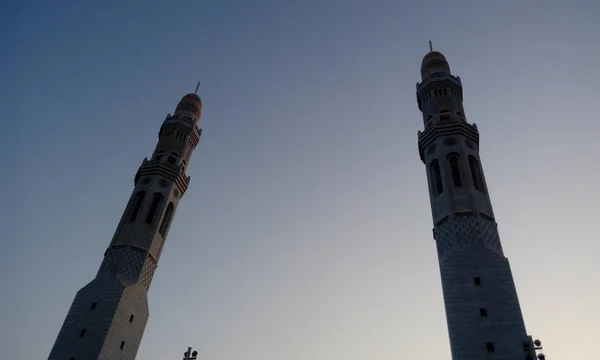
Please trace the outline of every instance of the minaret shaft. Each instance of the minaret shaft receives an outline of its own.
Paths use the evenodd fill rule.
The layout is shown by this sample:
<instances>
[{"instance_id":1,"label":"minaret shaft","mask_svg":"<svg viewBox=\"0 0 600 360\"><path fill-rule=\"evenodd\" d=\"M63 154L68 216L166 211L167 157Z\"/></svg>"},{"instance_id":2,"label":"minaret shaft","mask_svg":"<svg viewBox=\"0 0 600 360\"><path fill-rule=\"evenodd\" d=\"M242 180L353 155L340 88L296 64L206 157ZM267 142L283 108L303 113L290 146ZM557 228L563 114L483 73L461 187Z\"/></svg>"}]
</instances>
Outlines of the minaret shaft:
<instances>
[{"instance_id":1,"label":"minaret shaft","mask_svg":"<svg viewBox=\"0 0 600 360\"><path fill-rule=\"evenodd\" d=\"M462 85L460 78L451 74L449 65L444 56L436 51L431 51L424 57L421 70L422 82L417 84L417 103L423 114L424 131L418 134L419 154L426 167L434 230L434 238L436 242L452 356L453 360L481 360L485 359L508 360L523 359L526 355L523 351L523 341L531 341L527 335L508 259L504 256L479 154L479 133L476 125L467 122L463 106Z\"/></svg>"},{"instance_id":2,"label":"minaret shaft","mask_svg":"<svg viewBox=\"0 0 600 360\"><path fill-rule=\"evenodd\" d=\"M185 173L190 157L200 138L201 132L197 124L200 118L202 103L197 94L187 94L179 103L174 115L168 115L161 127L158 142L152 157L143 161L135 176L133 191L95 278L77 293L49 356L49 360L131 360L135 359L149 316L147 294L172 222L179 201L187 189L190 179Z\"/></svg>"}]
</instances>

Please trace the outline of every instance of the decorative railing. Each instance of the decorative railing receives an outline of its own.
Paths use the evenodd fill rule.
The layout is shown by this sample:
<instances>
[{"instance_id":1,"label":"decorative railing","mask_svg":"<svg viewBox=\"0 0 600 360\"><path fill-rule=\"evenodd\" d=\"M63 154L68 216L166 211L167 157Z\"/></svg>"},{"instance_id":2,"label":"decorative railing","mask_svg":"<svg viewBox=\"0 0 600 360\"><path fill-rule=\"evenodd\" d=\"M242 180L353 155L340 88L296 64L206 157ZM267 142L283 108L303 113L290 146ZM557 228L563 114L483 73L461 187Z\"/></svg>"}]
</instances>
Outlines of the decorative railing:
<instances>
[{"instance_id":1,"label":"decorative railing","mask_svg":"<svg viewBox=\"0 0 600 360\"><path fill-rule=\"evenodd\" d=\"M189 176L185 176L184 170L184 166L179 164L175 164L168 162L167 158L157 159L153 159L149 160L145 158L142 163L135 177L134 183L137 183L140 175L140 172L144 172L144 167L149 168L147 167L159 166L168 171L167 173L171 173L171 175L175 181L182 181L186 189L189 184L191 177Z\"/></svg>"},{"instance_id":2,"label":"decorative railing","mask_svg":"<svg viewBox=\"0 0 600 360\"><path fill-rule=\"evenodd\" d=\"M169 162L164 159L166 158L160 159L153 159L147 160L149 159L145 158L142 164L142 166L147 165L163 165L177 172L179 172L180 171L182 166L178 164L169 163Z\"/></svg>"}]
</instances>

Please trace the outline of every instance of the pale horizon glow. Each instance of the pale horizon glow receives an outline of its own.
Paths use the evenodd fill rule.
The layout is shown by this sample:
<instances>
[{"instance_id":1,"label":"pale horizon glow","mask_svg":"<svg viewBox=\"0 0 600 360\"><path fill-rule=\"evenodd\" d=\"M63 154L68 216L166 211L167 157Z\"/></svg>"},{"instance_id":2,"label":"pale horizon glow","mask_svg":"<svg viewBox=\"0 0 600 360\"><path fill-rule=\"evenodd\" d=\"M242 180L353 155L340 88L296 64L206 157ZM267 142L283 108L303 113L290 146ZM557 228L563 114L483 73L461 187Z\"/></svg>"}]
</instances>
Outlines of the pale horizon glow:
<instances>
[{"instance_id":1,"label":"pale horizon glow","mask_svg":"<svg viewBox=\"0 0 600 360\"><path fill-rule=\"evenodd\" d=\"M528 332L542 341L548 359L593 359L598 351L592 346L600 334L600 294L597 225L600 129L596 114L599 1L454 1L448 4L434 1L224 1L154 2L51 3L16 2L0 15L3 42L1 103L4 111L1 147L6 157L3 184L9 203L1 209L5 249L0 254L1 305L0 359L46 359L77 290L94 278L131 191L136 168L153 150L161 123L183 95L203 80L198 92L203 101L202 136L188 167L191 183L178 209L149 294L150 316L137 360L179 359L189 345L205 360L393 360L418 358L451 359L424 167L417 151L417 131L423 127L414 92L422 57L432 46L446 55L453 74L462 77L467 121L477 123L481 136L481 157L505 254L509 258Z\"/></svg>"}]
</instances>

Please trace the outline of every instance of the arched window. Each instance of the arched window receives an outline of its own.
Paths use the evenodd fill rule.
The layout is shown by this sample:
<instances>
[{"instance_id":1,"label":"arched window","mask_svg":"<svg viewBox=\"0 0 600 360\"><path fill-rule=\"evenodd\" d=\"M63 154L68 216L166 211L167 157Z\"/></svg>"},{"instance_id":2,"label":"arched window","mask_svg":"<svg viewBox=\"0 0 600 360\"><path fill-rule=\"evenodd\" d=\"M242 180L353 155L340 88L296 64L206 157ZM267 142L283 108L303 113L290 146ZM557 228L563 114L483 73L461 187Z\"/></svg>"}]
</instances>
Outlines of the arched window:
<instances>
[{"instance_id":1,"label":"arched window","mask_svg":"<svg viewBox=\"0 0 600 360\"><path fill-rule=\"evenodd\" d=\"M430 168L432 184L432 189L435 194L441 194L443 191L443 187L442 180L439 163L436 159L431 163Z\"/></svg>"},{"instance_id":2,"label":"arched window","mask_svg":"<svg viewBox=\"0 0 600 360\"><path fill-rule=\"evenodd\" d=\"M148 224L152 224L153 221L156 215L158 209L163 198L161 194L157 193L153 194L153 199L150 207L147 214L145 222Z\"/></svg>"},{"instance_id":3,"label":"arched window","mask_svg":"<svg viewBox=\"0 0 600 360\"><path fill-rule=\"evenodd\" d=\"M159 230L159 234L160 232L161 236L165 237L171 222L174 210L174 206L172 202L171 201L168 205L166 210L161 224Z\"/></svg>"},{"instance_id":4,"label":"arched window","mask_svg":"<svg viewBox=\"0 0 600 360\"><path fill-rule=\"evenodd\" d=\"M479 164L477 160L473 155L469 156L469 162L470 168L473 184L476 190L481 191L483 191L481 172Z\"/></svg>"},{"instance_id":5,"label":"arched window","mask_svg":"<svg viewBox=\"0 0 600 360\"><path fill-rule=\"evenodd\" d=\"M450 165L453 182L454 186L459 187L463 186L462 185L462 180L460 170L460 164L458 155L454 154L448 157L448 158Z\"/></svg>"},{"instance_id":6,"label":"arched window","mask_svg":"<svg viewBox=\"0 0 600 360\"><path fill-rule=\"evenodd\" d=\"M129 222L134 222L138 214L144 199L146 193L143 191L141 191L136 194L133 202L133 206L129 217Z\"/></svg>"},{"instance_id":7,"label":"arched window","mask_svg":"<svg viewBox=\"0 0 600 360\"><path fill-rule=\"evenodd\" d=\"M451 115L449 110L447 109L442 109L439 111L440 115L440 120L444 122L451 120Z\"/></svg>"},{"instance_id":8,"label":"arched window","mask_svg":"<svg viewBox=\"0 0 600 360\"><path fill-rule=\"evenodd\" d=\"M177 157L178 157L177 153L173 152L171 152L168 158L167 162L173 164L175 164L177 161Z\"/></svg>"},{"instance_id":9,"label":"arched window","mask_svg":"<svg viewBox=\"0 0 600 360\"><path fill-rule=\"evenodd\" d=\"M154 160L161 160L163 156L164 151L161 150L157 152L154 157Z\"/></svg>"}]
</instances>

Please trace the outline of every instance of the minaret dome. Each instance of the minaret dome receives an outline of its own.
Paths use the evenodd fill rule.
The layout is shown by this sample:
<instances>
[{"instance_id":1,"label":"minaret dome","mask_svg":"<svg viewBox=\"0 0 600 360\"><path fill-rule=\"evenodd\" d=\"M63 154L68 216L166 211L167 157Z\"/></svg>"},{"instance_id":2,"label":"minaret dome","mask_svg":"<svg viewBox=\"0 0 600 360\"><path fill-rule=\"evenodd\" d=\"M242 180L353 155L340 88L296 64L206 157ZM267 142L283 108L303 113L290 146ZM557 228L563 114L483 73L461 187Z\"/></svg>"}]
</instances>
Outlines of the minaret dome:
<instances>
[{"instance_id":1,"label":"minaret dome","mask_svg":"<svg viewBox=\"0 0 600 360\"><path fill-rule=\"evenodd\" d=\"M450 73L450 69L449 64L445 57L441 52L435 51L431 51L425 55L422 61L421 68L422 81L426 78L431 74L437 72L441 72Z\"/></svg>"},{"instance_id":2,"label":"minaret dome","mask_svg":"<svg viewBox=\"0 0 600 360\"><path fill-rule=\"evenodd\" d=\"M184 96L179 102L175 110L175 114L179 114L192 115L196 119L200 118L202 106L202 102L200 98L197 94L193 93L189 93Z\"/></svg>"}]
</instances>

